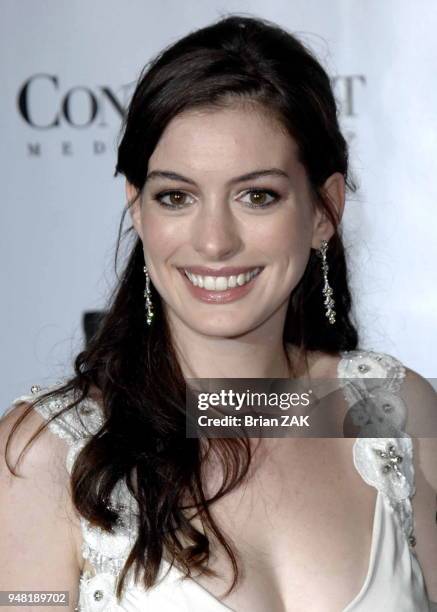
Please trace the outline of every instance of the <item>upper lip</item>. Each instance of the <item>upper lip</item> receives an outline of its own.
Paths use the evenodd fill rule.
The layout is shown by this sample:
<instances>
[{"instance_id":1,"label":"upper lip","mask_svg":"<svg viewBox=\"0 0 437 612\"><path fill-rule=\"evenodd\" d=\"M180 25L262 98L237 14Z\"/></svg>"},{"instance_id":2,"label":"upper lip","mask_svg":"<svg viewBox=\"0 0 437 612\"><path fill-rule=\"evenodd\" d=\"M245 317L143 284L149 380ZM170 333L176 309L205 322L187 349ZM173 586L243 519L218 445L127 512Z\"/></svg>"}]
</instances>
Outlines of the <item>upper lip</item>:
<instances>
[{"instance_id":1,"label":"upper lip","mask_svg":"<svg viewBox=\"0 0 437 612\"><path fill-rule=\"evenodd\" d=\"M201 266L190 266L181 268L181 270L185 270L193 274L204 276L227 276L238 275L244 273L246 273L261 267L262 266L238 267L226 267L215 269L210 268Z\"/></svg>"}]
</instances>

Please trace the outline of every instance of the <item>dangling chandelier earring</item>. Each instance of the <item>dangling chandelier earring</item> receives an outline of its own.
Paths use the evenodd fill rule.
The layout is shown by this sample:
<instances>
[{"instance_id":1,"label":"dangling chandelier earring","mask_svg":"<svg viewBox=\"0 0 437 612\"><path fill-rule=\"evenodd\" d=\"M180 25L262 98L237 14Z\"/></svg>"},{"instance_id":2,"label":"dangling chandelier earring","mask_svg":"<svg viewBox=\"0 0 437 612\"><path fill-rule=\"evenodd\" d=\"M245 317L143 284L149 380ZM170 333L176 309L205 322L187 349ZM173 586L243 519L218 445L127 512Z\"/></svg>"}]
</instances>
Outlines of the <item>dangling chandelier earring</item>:
<instances>
[{"instance_id":1,"label":"dangling chandelier earring","mask_svg":"<svg viewBox=\"0 0 437 612\"><path fill-rule=\"evenodd\" d=\"M324 286L322 292L324 296L324 304L326 308L325 316L327 317L330 324L335 324L335 319L336 314L333 309L335 302L332 296L333 295L333 291L328 282L328 272L329 268L327 262L327 257L328 241L322 240L320 248L319 253L322 259L322 270L323 274Z\"/></svg>"},{"instance_id":2,"label":"dangling chandelier earring","mask_svg":"<svg viewBox=\"0 0 437 612\"><path fill-rule=\"evenodd\" d=\"M144 294L145 301L146 315L146 319L147 325L151 325L154 315L153 306L151 296L150 283L150 279L146 265L143 269L146 277L146 282Z\"/></svg>"}]
</instances>

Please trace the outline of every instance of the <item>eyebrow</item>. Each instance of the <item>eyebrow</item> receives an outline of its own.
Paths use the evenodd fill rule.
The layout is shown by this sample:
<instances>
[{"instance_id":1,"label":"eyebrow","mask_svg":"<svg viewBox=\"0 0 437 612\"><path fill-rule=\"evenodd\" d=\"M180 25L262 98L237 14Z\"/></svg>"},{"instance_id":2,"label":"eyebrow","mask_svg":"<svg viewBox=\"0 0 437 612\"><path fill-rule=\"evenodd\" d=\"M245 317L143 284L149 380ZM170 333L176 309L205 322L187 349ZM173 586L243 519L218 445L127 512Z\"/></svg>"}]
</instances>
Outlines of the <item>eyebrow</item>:
<instances>
[{"instance_id":1,"label":"eyebrow","mask_svg":"<svg viewBox=\"0 0 437 612\"><path fill-rule=\"evenodd\" d=\"M284 177L290 180L290 176L284 171L278 168L270 168L255 171L233 178L226 184L231 185L248 180L251 180L266 176L275 176ZM172 171L156 170L149 172L146 178L146 182L159 178L165 178L171 180L184 182L191 185L197 186L195 182L191 179Z\"/></svg>"}]
</instances>

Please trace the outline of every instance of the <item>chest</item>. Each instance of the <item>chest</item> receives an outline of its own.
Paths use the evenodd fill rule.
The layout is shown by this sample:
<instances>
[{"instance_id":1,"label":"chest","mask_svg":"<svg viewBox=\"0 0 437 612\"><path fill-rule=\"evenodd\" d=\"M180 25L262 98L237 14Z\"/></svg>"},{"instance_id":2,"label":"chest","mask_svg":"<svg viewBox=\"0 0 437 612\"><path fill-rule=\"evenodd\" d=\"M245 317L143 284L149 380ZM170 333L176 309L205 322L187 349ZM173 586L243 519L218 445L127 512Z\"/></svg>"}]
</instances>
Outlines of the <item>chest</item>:
<instances>
[{"instance_id":1,"label":"chest","mask_svg":"<svg viewBox=\"0 0 437 612\"><path fill-rule=\"evenodd\" d=\"M317 610L335 611L342 610L358 594L366 577L369 561L376 494L375 488L366 485L355 469L352 460L353 439L286 439L272 441L254 458L247 482L212 505L210 514L238 553L241 578L231 594L226 592L232 582L232 565L222 546L213 539L212 543L210 568L218 572L219 577L196 576L195 580L232 610L258 612L268 610L294 612ZM210 494L219 483L212 469L206 478Z\"/></svg>"}]
</instances>

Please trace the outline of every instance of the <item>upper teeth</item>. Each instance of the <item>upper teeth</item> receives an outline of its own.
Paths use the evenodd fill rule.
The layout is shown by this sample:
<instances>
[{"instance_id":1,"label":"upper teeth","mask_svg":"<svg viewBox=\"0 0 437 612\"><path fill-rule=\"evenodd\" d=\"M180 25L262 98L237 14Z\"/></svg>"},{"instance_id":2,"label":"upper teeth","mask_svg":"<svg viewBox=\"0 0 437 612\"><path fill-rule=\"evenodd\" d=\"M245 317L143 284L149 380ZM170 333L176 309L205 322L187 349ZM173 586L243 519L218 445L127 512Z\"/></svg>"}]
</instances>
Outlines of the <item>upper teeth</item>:
<instances>
[{"instance_id":1,"label":"upper teeth","mask_svg":"<svg viewBox=\"0 0 437 612\"><path fill-rule=\"evenodd\" d=\"M246 273L226 277L224 276L202 276L188 272L187 270L184 270L185 274L194 285L210 290L219 291L223 291L238 286L242 286L248 282L262 270L259 267Z\"/></svg>"}]
</instances>

